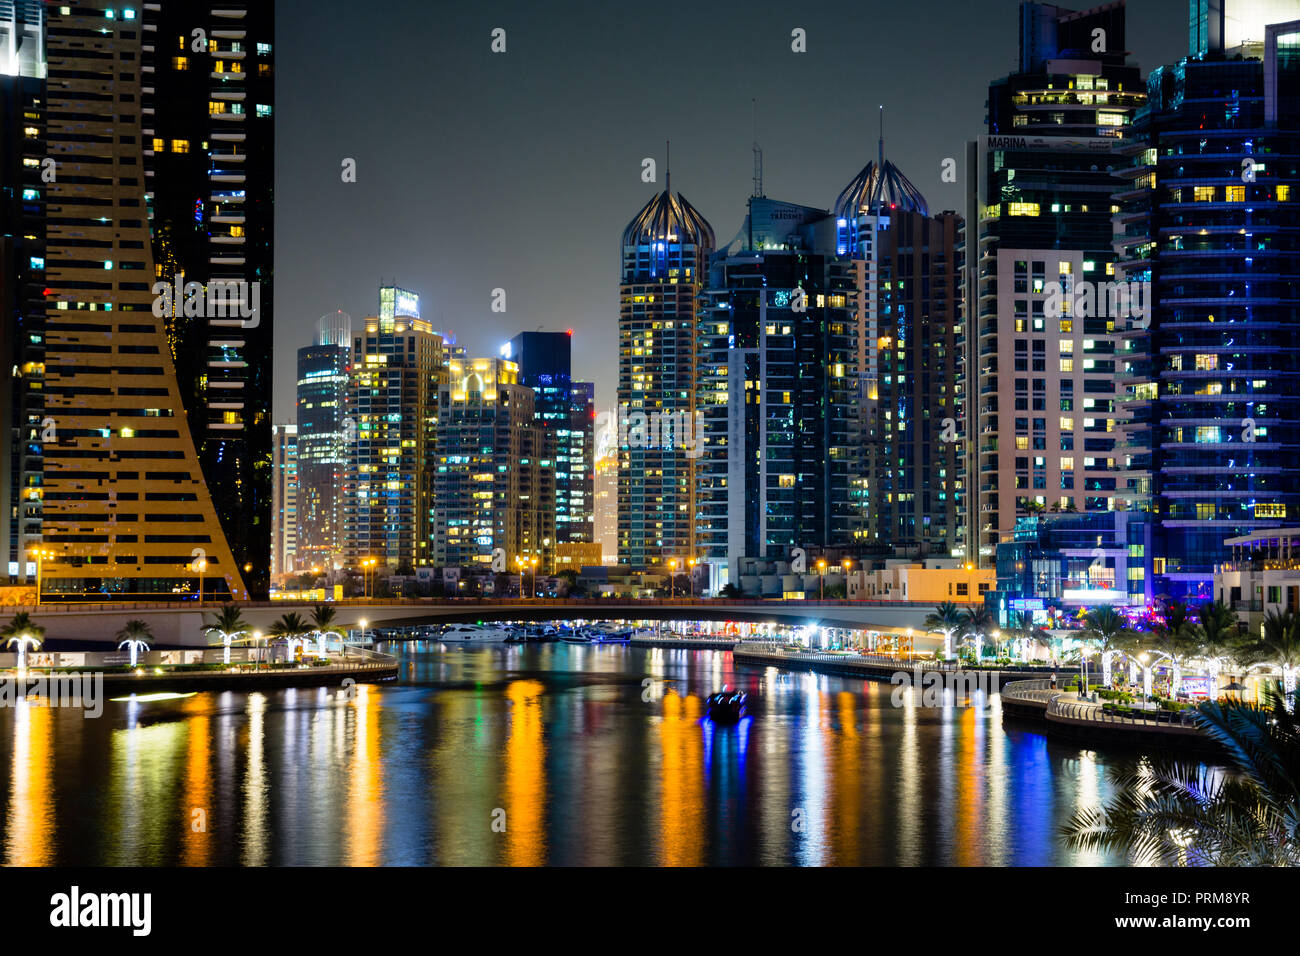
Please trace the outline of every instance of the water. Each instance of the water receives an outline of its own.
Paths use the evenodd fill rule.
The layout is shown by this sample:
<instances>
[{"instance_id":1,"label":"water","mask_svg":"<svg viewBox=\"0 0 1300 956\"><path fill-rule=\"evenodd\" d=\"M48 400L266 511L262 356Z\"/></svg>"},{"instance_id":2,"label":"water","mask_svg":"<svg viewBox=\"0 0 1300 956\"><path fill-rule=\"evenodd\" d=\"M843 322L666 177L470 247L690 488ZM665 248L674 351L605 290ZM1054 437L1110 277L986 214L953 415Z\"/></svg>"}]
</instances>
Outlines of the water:
<instances>
[{"instance_id":1,"label":"water","mask_svg":"<svg viewBox=\"0 0 1300 956\"><path fill-rule=\"evenodd\" d=\"M423 642L382 647L403 657L401 683L357 686L351 699L338 688L289 689L267 693L206 693L171 701L107 704L102 719L82 719L80 711L23 706L0 710L0 831L6 865L737 864L1036 865L1113 862L1065 849L1056 831L1075 809L1106 799L1105 755L1049 742L1031 726L1004 725L995 698L990 708L891 706L891 684L734 665L729 652L554 644L452 648ZM701 719L703 699L726 684L749 691L751 716L737 726L719 728Z\"/></svg>"}]
</instances>

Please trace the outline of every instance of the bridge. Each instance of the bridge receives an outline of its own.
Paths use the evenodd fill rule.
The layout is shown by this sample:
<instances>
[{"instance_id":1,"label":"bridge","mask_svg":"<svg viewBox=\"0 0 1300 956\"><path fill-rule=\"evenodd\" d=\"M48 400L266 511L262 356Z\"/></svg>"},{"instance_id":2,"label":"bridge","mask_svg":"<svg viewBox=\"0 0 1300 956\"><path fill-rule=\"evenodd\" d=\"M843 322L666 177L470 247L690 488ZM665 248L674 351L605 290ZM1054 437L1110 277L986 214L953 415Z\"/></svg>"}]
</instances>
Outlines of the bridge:
<instances>
[{"instance_id":1,"label":"bridge","mask_svg":"<svg viewBox=\"0 0 1300 956\"><path fill-rule=\"evenodd\" d=\"M694 599L546 598L419 598L411 599L352 599L325 603L336 610L336 627L358 629L363 620L367 629L457 622L581 620L688 620L806 625L867 630L889 635L913 632L918 650L940 644L939 636L924 634L924 618L934 610L934 605L899 601L833 600ZM208 603L201 607L193 601L183 603L46 603L39 606L11 606L0 608L0 625L17 612L25 611L44 628L46 641L116 643L115 635L128 620L141 619L150 626L158 646L187 647L206 646L207 638L202 628L221 605ZM314 602L271 601L263 602L236 602L248 627L265 633L281 615L295 612L310 620Z\"/></svg>"}]
</instances>

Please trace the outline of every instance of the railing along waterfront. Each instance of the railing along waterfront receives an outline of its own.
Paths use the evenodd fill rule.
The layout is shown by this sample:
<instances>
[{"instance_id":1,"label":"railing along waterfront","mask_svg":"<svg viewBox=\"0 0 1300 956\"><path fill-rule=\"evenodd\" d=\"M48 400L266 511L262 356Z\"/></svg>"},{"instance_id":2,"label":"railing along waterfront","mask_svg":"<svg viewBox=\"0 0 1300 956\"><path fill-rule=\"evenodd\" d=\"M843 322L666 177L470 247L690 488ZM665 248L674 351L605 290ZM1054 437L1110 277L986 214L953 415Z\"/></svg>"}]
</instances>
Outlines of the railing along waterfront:
<instances>
[{"instance_id":1,"label":"railing along waterfront","mask_svg":"<svg viewBox=\"0 0 1300 956\"><path fill-rule=\"evenodd\" d=\"M1195 724L1185 712L1153 711L1151 717L1126 714L1107 713L1100 705L1068 701L1059 692L1049 700L1047 712L1049 717L1058 717L1070 720L1126 726L1168 726L1195 729Z\"/></svg>"},{"instance_id":2,"label":"railing along waterfront","mask_svg":"<svg viewBox=\"0 0 1300 956\"><path fill-rule=\"evenodd\" d=\"M1049 679L1037 679L1033 680L1024 680L1010 681L1002 687L1001 693L1004 698L1025 699L1048 703L1055 697L1060 695L1061 691L1054 686L1055 682Z\"/></svg>"}]
</instances>

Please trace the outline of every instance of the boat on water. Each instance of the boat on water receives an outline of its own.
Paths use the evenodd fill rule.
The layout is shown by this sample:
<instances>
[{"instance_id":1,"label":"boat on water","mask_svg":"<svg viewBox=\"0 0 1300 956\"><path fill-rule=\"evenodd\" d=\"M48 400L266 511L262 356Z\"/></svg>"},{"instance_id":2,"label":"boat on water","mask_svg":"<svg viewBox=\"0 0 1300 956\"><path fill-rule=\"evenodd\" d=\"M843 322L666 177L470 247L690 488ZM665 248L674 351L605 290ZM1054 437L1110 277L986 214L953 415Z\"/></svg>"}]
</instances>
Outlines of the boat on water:
<instances>
[{"instance_id":1,"label":"boat on water","mask_svg":"<svg viewBox=\"0 0 1300 956\"><path fill-rule=\"evenodd\" d=\"M715 723L736 723L745 716L747 709L747 693L738 690L728 691L725 684L723 690L710 696L707 700L705 706L706 716Z\"/></svg>"},{"instance_id":2,"label":"boat on water","mask_svg":"<svg viewBox=\"0 0 1300 956\"><path fill-rule=\"evenodd\" d=\"M443 642L451 644L484 643L498 643L505 642L509 636L509 632L504 628L488 625L466 624L450 624L437 639Z\"/></svg>"},{"instance_id":3,"label":"boat on water","mask_svg":"<svg viewBox=\"0 0 1300 956\"><path fill-rule=\"evenodd\" d=\"M575 644L587 644L592 643L592 638L585 633L574 631L560 633L560 642Z\"/></svg>"}]
</instances>

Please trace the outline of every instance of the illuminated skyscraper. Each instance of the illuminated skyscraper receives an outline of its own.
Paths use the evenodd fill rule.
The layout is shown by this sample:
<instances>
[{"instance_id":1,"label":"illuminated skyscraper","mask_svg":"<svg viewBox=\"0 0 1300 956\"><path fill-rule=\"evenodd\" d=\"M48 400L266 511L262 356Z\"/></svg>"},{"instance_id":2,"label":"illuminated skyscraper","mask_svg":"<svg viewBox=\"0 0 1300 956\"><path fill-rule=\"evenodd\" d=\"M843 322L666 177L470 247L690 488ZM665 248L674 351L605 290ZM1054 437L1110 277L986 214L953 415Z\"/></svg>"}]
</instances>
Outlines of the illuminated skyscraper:
<instances>
[{"instance_id":1,"label":"illuminated skyscraper","mask_svg":"<svg viewBox=\"0 0 1300 956\"><path fill-rule=\"evenodd\" d=\"M537 419L534 390L519 383L519 367L515 362L498 358L467 361L457 358L449 361L446 381L439 385L437 416L437 461L434 488L435 509L434 564L441 566L491 566L495 552L512 574L520 571L519 559L537 559L536 570L549 572L553 556L555 531L553 462L541 453L546 441L543 424Z\"/></svg>"},{"instance_id":2,"label":"illuminated skyscraper","mask_svg":"<svg viewBox=\"0 0 1300 956\"><path fill-rule=\"evenodd\" d=\"M436 433L437 387L445 381L447 345L425 320L399 315L393 318L370 317L363 320L363 330L353 336L347 412L344 424L346 442L355 428L355 440L350 442L344 486L343 545L346 567L359 568L361 560L373 558L381 568L397 571L430 564L433 514L432 482Z\"/></svg>"},{"instance_id":3,"label":"illuminated skyscraper","mask_svg":"<svg viewBox=\"0 0 1300 956\"><path fill-rule=\"evenodd\" d=\"M44 160L48 154L44 143L46 57L44 4L36 0L21 0L0 5L0 277L0 572L12 583L34 580L36 567L28 552L40 543L42 448L45 283Z\"/></svg>"},{"instance_id":4,"label":"illuminated skyscraper","mask_svg":"<svg viewBox=\"0 0 1300 956\"><path fill-rule=\"evenodd\" d=\"M315 343L298 350L297 405L297 511L299 518L296 546L301 565L332 567L343 559L343 490L345 474L357 432L355 421L347 419L347 400L351 353L350 317L339 311L321 318Z\"/></svg>"},{"instance_id":5,"label":"illuminated skyscraper","mask_svg":"<svg viewBox=\"0 0 1300 956\"><path fill-rule=\"evenodd\" d=\"M967 146L968 193L962 249L967 265L968 333L964 361L970 370L966 422L971 441L967 461L974 511L968 543L981 566L990 566L997 543L1011 538L1018 517L1051 510L1104 511L1114 509L1123 466L1115 450L1123 389L1116 377L1116 351L1124 323L1106 304L1117 256L1112 246L1113 169L1123 163L1112 150L1129 135L1133 112L1146 100L1138 67L1127 64L1124 3L1110 3L1080 12L1046 4L1021 3L1019 70L989 85L986 135ZM1108 574L1113 581L1114 555L1107 555Z\"/></svg>"},{"instance_id":6,"label":"illuminated skyscraper","mask_svg":"<svg viewBox=\"0 0 1300 956\"><path fill-rule=\"evenodd\" d=\"M593 528L592 500L593 390L593 384L571 381L571 357L572 333L524 332L515 336L503 349L504 357L519 364L519 383L533 389L535 413L543 432L542 459L553 462L554 476L553 510L555 515L555 533L557 542L583 542L592 540Z\"/></svg>"},{"instance_id":7,"label":"illuminated skyscraper","mask_svg":"<svg viewBox=\"0 0 1300 956\"><path fill-rule=\"evenodd\" d=\"M794 549L846 548L852 542L849 503L851 418L856 384L854 278L849 263L836 253L836 218L825 210L753 196L738 238L714 258L699 322L695 404L704 426L697 467L698 551L678 551L678 560L705 559L710 569L709 586L715 590L738 579L737 562L744 557L788 561Z\"/></svg>"},{"instance_id":8,"label":"illuminated skyscraper","mask_svg":"<svg viewBox=\"0 0 1300 956\"><path fill-rule=\"evenodd\" d=\"M154 80L142 73L146 51L138 10L89 0L72 6L48 5L48 153L57 163L57 179L47 184L45 412L50 438L44 445L43 547L56 555L43 563L44 590L48 597L80 600L175 599L202 581L211 598L249 596L214 508L186 418L164 319L156 313L154 248L148 220L141 99ZM269 564L269 422L266 427L262 565Z\"/></svg>"},{"instance_id":9,"label":"illuminated skyscraper","mask_svg":"<svg viewBox=\"0 0 1300 956\"><path fill-rule=\"evenodd\" d=\"M859 376L853 399L856 434L850 445L850 519L854 545L868 550L885 546L908 556L964 554L966 513L962 447L966 430L962 421L963 341L961 272L955 246L962 219L950 211L931 216L925 199L895 165L884 160L883 134L877 159L867 164L836 200L836 255L849 258L857 290L856 366Z\"/></svg>"},{"instance_id":10,"label":"illuminated skyscraper","mask_svg":"<svg viewBox=\"0 0 1300 956\"><path fill-rule=\"evenodd\" d=\"M270 569L273 580L277 577L310 566L310 561L301 561L297 553L299 524L297 512L299 496L299 484L297 426L292 423L272 426L273 473L272 546Z\"/></svg>"},{"instance_id":11,"label":"illuminated skyscraper","mask_svg":"<svg viewBox=\"0 0 1300 956\"><path fill-rule=\"evenodd\" d=\"M1191 4L1189 55L1149 74L1147 107L1138 113L1117 193L1116 246L1125 256L1118 270L1127 281L1151 283L1151 319L1125 328L1122 372L1128 396L1121 449L1127 467L1124 497L1146 520L1129 524L1128 553L1143 559L1130 568L1129 595L1137 601L1160 593L1193 600L1213 597L1214 566L1230 558L1224 539L1300 522L1300 159L1300 5L1259 0L1202 0ZM1262 594L1236 596L1260 601Z\"/></svg>"},{"instance_id":12,"label":"illuminated skyscraper","mask_svg":"<svg viewBox=\"0 0 1300 956\"><path fill-rule=\"evenodd\" d=\"M630 414L693 416L695 405L695 361L698 302L716 240L711 226L681 194L672 195L670 180L665 190L648 201L624 230L621 246L618 413L621 433L630 435L628 424ZM685 449L638 441L624 441L619 449L618 529L620 562L642 568L660 566L672 559L681 560L695 549L695 466Z\"/></svg>"},{"instance_id":13,"label":"illuminated skyscraper","mask_svg":"<svg viewBox=\"0 0 1300 956\"><path fill-rule=\"evenodd\" d=\"M271 373L273 333L274 63L274 4L243 0L197 3L192 0L163 0L159 2L105 6L105 18L125 32L139 31L142 173L157 281L195 283L210 299L224 286L227 310L177 310L164 319L187 413L186 420L222 525L255 597L267 595L271 518Z\"/></svg>"}]
</instances>

